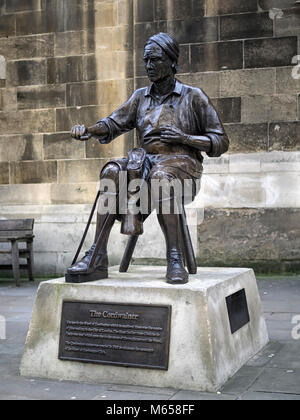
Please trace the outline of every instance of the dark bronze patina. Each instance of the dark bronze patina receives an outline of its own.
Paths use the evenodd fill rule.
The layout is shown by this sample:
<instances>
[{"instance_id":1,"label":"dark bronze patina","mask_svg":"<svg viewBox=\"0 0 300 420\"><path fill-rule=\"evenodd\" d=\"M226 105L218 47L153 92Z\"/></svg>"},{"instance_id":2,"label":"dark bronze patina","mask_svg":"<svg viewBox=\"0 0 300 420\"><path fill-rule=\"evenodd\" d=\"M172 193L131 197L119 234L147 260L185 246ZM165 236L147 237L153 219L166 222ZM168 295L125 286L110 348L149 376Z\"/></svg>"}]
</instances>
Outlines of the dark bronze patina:
<instances>
[{"instance_id":1,"label":"dark bronze patina","mask_svg":"<svg viewBox=\"0 0 300 420\"><path fill-rule=\"evenodd\" d=\"M129 152L128 158L112 160L101 170L100 179L112 179L117 186L116 195L120 193L119 176L120 171L127 171L129 180L137 178L149 184L154 180L178 180L182 182L189 180L195 185L189 201L193 201L200 188L197 180L201 179L203 168L203 152L212 157L219 157L228 150L229 142L217 113L207 95L200 89L183 84L175 78L179 54L179 45L170 35L163 33L152 36L145 45L144 56L145 67L148 77L152 84L148 87L136 90L128 101L106 118L99 121L92 127L77 125L72 128L71 135L78 140L87 140L94 136L103 144L108 144L117 137L133 129L137 130L139 148ZM129 208L126 214L98 214L95 240L93 246L79 262L73 261L73 265L68 269L66 280L70 282L84 282L107 277L107 242L112 226L117 218L122 222L121 233L132 235L127 248L127 260L132 254L137 236L143 232L142 224L147 215L132 215ZM189 273L195 273L195 261L186 226L183 208L181 214L160 212L161 201L159 196L151 196L158 214L158 220L166 240L167 250L167 281L172 284L185 284L188 280L188 274L184 267L183 251L189 262ZM178 202L178 198L170 194L168 198L171 208ZM134 191L127 191L129 204ZM129 264L125 259L122 263L123 271ZM103 194L100 187L99 200Z\"/></svg>"},{"instance_id":2,"label":"dark bronze patina","mask_svg":"<svg viewBox=\"0 0 300 420\"><path fill-rule=\"evenodd\" d=\"M93 363L168 370L170 330L171 306L121 304L92 302L75 302L63 301L59 354L59 359Z\"/></svg>"}]
</instances>

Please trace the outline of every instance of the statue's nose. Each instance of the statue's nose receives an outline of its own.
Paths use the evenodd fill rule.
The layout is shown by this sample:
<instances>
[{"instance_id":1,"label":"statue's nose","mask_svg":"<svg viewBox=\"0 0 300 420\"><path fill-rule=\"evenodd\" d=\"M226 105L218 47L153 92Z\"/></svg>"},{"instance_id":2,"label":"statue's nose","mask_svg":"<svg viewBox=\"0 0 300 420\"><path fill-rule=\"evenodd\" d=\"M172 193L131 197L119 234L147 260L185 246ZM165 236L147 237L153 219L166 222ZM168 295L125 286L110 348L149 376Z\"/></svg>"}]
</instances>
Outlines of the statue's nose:
<instances>
[{"instance_id":1,"label":"statue's nose","mask_svg":"<svg viewBox=\"0 0 300 420\"><path fill-rule=\"evenodd\" d=\"M150 59L146 61L145 66L146 64L146 69L150 69L152 67L152 63Z\"/></svg>"}]
</instances>

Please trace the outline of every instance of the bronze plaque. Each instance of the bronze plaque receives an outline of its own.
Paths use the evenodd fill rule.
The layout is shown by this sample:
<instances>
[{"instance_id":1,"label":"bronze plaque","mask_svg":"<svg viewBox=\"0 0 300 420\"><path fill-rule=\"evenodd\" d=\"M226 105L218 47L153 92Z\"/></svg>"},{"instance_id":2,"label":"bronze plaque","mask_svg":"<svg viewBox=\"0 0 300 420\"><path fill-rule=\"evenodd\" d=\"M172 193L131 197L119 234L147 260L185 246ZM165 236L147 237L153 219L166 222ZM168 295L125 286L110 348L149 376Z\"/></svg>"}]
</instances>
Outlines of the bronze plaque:
<instances>
[{"instance_id":1,"label":"bronze plaque","mask_svg":"<svg viewBox=\"0 0 300 420\"><path fill-rule=\"evenodd\" d=\"M92 302L78 302L63 301L59 351L59 359L94 363L168 370L171 310L171 306L142 305Z\"/></svg>"},{"instance_id":2,"label":"bronze plaque","mask_svg":"<svg viewBox=\"0 0 300 420\"><path fill-rule=\"evenodd\" d=\"M240 329L245 325L250 322L250 318L249 314L247 301L245 289L242 289L237 292L227 297L226 296L226 301L231 330L232 335L233 334Z\"/></svg>"}]
</instances>

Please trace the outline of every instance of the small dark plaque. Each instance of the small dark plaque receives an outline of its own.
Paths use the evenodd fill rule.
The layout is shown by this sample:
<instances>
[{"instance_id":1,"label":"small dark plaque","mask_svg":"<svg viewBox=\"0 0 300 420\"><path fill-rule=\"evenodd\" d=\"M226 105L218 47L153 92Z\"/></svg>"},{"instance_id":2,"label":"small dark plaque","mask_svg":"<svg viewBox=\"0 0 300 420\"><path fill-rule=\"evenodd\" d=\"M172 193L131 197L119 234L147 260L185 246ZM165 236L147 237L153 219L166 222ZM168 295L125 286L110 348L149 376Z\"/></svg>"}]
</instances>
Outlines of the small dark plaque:
<instances>
[{"instance_id":1,"label":"small dark plaque","mask_svg":"<svg viewBox=\"0 0 300 420\"><path fill-rule=\"evenodd\" d=\"M232 334L239 330L241 328L248 323L249 323L250 319L247 302L246 296L245 289L241 289L241 290L227 297L226 296L226 300L229 318L231 330Z\"/></svg>"},{"instance_id":2,"label":"small dark plaque","mask_svg":"<svg viewBox=\"0 0 300 420\"><path fill-rule=\"evenodd\" d=\"M162 369L168 370L171 310L171 306L142 305L90 302L77 302L63 301L59 353L59 359L104 364L144 368Z\"/></svg>"}]
</instances>

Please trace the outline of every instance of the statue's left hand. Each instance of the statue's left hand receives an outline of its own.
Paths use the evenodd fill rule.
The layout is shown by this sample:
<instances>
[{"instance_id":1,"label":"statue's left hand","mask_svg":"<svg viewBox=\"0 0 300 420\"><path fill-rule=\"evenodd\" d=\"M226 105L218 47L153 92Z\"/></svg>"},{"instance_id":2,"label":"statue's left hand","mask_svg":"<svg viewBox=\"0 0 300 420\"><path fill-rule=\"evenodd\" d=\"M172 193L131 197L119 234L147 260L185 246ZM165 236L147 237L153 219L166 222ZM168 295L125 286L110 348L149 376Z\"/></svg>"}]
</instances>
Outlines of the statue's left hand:
<instances>
[{"instance_id":1,"label":"statue's left hand","mask_svg":"<svg viewBox=\"0 0 300 420\"><path fill-rule=\"evenodd\" d=\"M177 127L171 126L163 126L165 127L161 127L161 141L165 142L166 143L184 144L187 142L188 136L179 129Z\"/></svg>"}]
</instances>

